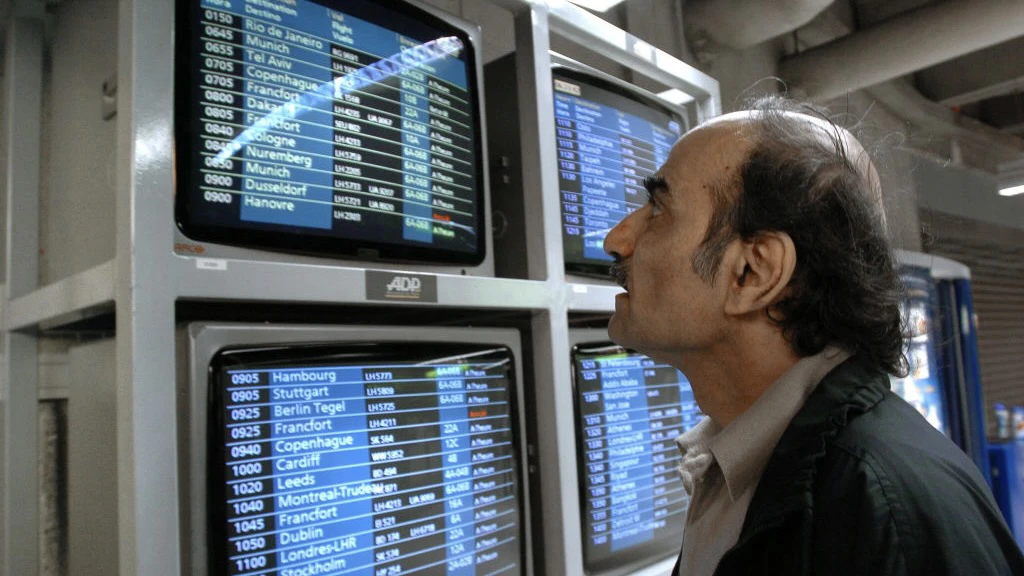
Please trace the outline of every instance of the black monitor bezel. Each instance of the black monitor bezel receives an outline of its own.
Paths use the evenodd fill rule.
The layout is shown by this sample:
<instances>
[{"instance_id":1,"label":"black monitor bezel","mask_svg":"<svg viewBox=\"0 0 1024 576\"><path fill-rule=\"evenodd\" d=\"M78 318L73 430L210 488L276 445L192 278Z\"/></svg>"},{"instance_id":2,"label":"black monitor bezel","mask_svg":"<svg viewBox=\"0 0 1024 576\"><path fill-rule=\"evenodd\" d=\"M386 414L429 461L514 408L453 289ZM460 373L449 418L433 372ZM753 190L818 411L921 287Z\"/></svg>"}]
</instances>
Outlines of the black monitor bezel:
<instances>
[{"instance_id":1,"label":"black monitor bezel","mask_svg":"<svg viewBox=\"0 0 1024 576\"><path fill-rule=\"evenodd\" d=\"M529 507L523 490L528 479L524 474L521 440L527 431L520 429L520 412L515 355L511 348L503 344L397 341L364 342L360 341L344 341L335 343L303 343L248 346L231 346L220 349L210 359L207 371L206 474L206 495L207 573L211 576L227 576L227 541L210 535L223 535L227 520L225 502L228 495L225 482L226 454L222 438L225 423L223 417L224 398L222 394L227 388L222 376L226 370L236 368L262 368L292 365L335 364L381 362L425 362L440 359L507 360L513 464L513 473L515 477L519 528L519 558L523 573L527 573L528 543L526 512Z\"/></svg>"},{"instance_id":2,"label":"black monitor bezel","mask_svg":"<svg viewBox=\"0 0 1024 576\"><path fill-rule=\"evenodd\" d=\"M553 81L559 77L583 83L628 99L665 115L679 122L681 128L685 131L687 123L681 112L673 110L665 104L645 95L638 89L630 89L616 82L565 64L557 63L552 65L551 72ZM566 251L563 247L563 259L566 272L606 279L610 279L609 269L612 263L602 264L587 262L570 262ZM559 200L560 233L564 234L563 209Z\"/></svg>"},{"instance_id":3,"label":"black monitor bezel","mask_svg":"<svg viewBox=\"0 0 1024 576\"><path fill-rule=\"evenodd\" d=\"M587 354L594 355L599 349L602 353L614 354L643 355L609 341L579 342L572 347L571 354L573 406L573 425L576 442L576 464L579 477L578 490L580 520L581 550L584 574L620 574L678 555L681 542L683 524L680 524L679 541L669 545L658 545L668 539L661 539L633 547L625 554L620 552L621 560L606 560L602 562L588 562L587 553L587 534L584 527L588 521L586 505L586 488L583 476L585 468L583 437L581 426L582 407L580 401L577 360L580 355Z\"/></svg>"},{"instance_id":4,"label":"black monitor bezel","mask_svg":"<svg viewBox=\"0 0 1024 576\"><path fill-rule=\"evenodd\" d=\"M457 37L463 42L467 68L468 90L474 124L474 144L477 191L476 204L476 249L471 252L439 249L421 246L341 238L313 233L306 228L259 223L247 223L244 227L197 223L193 218L190 203L190 193L197 189L201 152L189 146L199 142L199 136L191 132L191 126L200 120L199 107L189 105L199 101L199 82L190 79L198 61L200 33L188 30L202 9L199 0L176 0L174 126L174 222L183 235L191 240L295 254L372 262L376 261L436 265L456 265L477 266L486 261L489 229L487 225L485 205L487 196L484 150L483 113L480 94L482 88L477 61L478 49L471 34L464 29L430 12L401 0L374 0L374 9L391 10ZM348 14L352 7L342 7L342 0L307 0L319 5Z\"/></svg>"}]
</instances>

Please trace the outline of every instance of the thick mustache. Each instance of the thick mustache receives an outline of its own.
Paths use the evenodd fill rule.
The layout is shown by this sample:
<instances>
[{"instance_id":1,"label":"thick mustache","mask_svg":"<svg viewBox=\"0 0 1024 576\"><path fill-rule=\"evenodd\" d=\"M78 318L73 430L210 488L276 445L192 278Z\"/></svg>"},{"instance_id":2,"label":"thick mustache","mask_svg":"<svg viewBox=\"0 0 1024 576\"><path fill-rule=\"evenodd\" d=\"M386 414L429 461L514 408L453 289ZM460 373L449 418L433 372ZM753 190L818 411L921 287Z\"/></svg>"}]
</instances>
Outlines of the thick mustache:
<instances>
[{"instance_id":1,"label":"thick mustache","mask_svg":"<svg viewBox=\"0 0 1024 576\"><path fill-rule=\"evenodd\" d=\"M627 261L620 258L616 258L614 263L609 267L609 274L619 286L628 291L629 290L628 281L629 266Z\"/></svg>"}]
</instances>

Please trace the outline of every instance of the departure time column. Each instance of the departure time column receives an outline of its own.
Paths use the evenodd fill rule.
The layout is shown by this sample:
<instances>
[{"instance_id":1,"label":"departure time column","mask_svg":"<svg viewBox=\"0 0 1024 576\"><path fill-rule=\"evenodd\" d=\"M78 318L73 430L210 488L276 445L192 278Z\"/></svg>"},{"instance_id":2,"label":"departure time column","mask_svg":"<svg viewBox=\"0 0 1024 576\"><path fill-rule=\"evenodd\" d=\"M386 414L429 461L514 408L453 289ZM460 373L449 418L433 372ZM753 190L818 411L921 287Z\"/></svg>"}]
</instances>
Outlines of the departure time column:
<instances>
[{"instance_id":1,"label":"departure time column","mask_svg":"<svg viewBox=\"0 0 1024 576\"><path fill-rule=\"evenodd\" d=\"M266 375L258 372L237 372L228 374L227 399L223 415L227 424L224 434L225 446L225 480L227 492L227 502L229 574L241 574L252 570L273 569L277 564L273 553L276 547L273 489L271 477L273 467L269 413L269 392Z\"/></svg>"},{"instance_id":2,"label":"departure time column","mask_svg":"<svg viewBox=\"0 0 1024 576\"><path fill-rule=\"evenodd\" d=\"M597 361L593 359L581 359L580 364L580 377L577 382L581 402L580 407L583 426L584 464L586 472L585 490L589 496L587 514L589 532L593 546L607 547L610 541L609 522L610 495L608 484L608 453L605 434L606 415L600 380L597 371Z\"/></svg>"},{"instance_id":3,"label":"departure time column","mask_svg":"<svg viewBox=\"0 0 1024 576\"><path fill-rule=\"evenodd\" d=\"M236 219L241 202L242 162L233 159L217 160L216 156L240 132L243 121L244 105L241 55L243 18L230 12L205 7L201 14L200 24L203 30L199 82L196 96L199 102L201 113L196 125L203 146L194 153L201 156L201 184L203 208L216 218Z\"/></svg>"},{"instance_id":4,"label":"departure time column","mask_svg":"<svg viewBox=\"0 0 1024 576\"><path fill-rule=\"evenodd\" d=\"M573 116L574 107L571 97L556 92L554 101L556 125L556 147L558 151L559 167L559 186L561 194L562 210L564 222L563 231L565 242L580 244L582 240L582 200L580 196L580 178L577 171L578 147Z\"/></svg>"}]
</instances>

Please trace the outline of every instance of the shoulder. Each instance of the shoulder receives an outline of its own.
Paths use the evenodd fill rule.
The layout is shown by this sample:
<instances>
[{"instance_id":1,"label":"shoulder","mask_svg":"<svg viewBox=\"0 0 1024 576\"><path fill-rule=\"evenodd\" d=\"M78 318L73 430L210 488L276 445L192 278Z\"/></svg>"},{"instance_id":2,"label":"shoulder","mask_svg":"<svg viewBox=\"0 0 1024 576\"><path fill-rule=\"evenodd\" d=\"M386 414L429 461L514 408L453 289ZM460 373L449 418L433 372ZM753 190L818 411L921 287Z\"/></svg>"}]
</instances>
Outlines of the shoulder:
<instances>
[{"instance_id":1,"label":"shoulder","mask_svg":"<svg viewBox=\"0 0 1024 576\"><path fill-rule=\"evenodd\" d=\"M934 428L910 406L889 391L872 409L853 419L827 443L824 457L819 462L814 492L816 524L819 530L828 533L830 524L847 518L847 525L854 533L844 533L843 538L854 538L866 546L905 563L910 573L952 574L967 568L976 573L997 574L1010 573L1012 562L1020 558L1020 550L1006 548L1008 534L986 484L975 466L960 449ZM972 566L959 564L973 557L977 563Z\"/></svg>"}]
</instances>

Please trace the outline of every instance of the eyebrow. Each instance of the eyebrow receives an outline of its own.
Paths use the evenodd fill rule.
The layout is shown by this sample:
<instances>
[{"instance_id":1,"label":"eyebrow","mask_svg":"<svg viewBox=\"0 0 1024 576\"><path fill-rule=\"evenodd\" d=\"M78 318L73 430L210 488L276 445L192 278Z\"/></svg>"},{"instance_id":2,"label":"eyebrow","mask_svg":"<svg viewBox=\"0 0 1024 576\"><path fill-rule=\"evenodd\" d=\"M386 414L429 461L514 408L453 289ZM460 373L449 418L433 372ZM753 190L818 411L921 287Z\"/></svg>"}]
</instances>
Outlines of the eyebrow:
<instances>
[{"instance_id":1,"label":"eyebrow","mask_svg":"<svg viewBox=\"0 0 1024 576\"><path fill-rule=\"evenodd\" d=\"M643 178L643 184L648 196L648 202L654 202L657 196L668 191L668 185L666 180L662 177L658 175L651 175Z\"/></svg>"}]
</instances>

